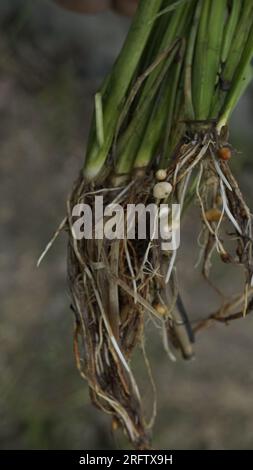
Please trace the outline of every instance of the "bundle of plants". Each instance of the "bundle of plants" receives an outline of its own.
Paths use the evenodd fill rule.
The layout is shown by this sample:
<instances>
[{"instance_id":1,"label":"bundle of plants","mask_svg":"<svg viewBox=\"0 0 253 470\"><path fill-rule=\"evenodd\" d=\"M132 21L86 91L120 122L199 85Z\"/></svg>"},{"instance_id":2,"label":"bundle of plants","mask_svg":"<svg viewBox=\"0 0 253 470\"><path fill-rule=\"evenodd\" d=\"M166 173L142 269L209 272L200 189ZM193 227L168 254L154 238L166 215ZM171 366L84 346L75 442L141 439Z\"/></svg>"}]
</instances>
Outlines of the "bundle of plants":
<instances>
[{"instance_id":1,"label":"bundle of plants","mask_svg":"<svg viewBox=\"0 0 253 470\"><path fill-rule=\"evenodd\" d=\"M246 315L252 307L252 216L230 168L230 159L235 152L229 143L228 122L231 114L252 77L251 61L253 53L253 0L140 0L138 10L117 61L95 98L94 115L84 165L67 204L67 217L63 224L69 233L68 262L69 284L75 318L74 348L78 369L88 383L91 399L96 406L112 416L114 425L122 428L136 448L144 449L150 447L150 432L155 414L155 407L150 423L146 422L139 390L131 369L131 357L135 347L141 347L149 374L150 369L145 352L145 321L151 317L155 328L159 328L164 346L173 361L179 352L186 359L193 357L194 333L215 321L223 322ZM179 290L176 267L178 245L176 235L179 225L179 205L182 213L197 200L202 230L196 237L200 242L203 275L208 281L213 254L218 253L222 262L243 266L245 273L245 289L237 298L222 304L220 310L193 328L191 319L187 316ZM145 222L129 209L141 205L151 207L155 215ZM155 224L158 219L161 227L158 236ZM138 237L140 227L146 233Z\"/></svg>"}]
</instances>

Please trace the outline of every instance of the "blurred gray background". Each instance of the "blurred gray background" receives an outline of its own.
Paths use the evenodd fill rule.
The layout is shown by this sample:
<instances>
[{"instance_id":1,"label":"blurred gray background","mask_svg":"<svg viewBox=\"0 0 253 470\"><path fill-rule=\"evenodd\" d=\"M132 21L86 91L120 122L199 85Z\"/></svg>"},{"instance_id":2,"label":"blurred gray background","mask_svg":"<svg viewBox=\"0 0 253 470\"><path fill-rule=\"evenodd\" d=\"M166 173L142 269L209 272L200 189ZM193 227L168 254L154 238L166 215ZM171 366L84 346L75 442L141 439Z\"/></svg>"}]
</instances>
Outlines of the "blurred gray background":
<instances>
[{"instance_id":1,"label":"blurred gray background","mask_svg":"<svg viewBox=\"0 0 253 470\"><path fill-rule=\"evenodd\" d=\"M83 161L94 93L114 61L129 26L129 21L112 13L86 17L64 11L45 0L0 0L0 126L1 158L0 213L1 235L0 264L1 268L0 369L0 449L110 449L128 445L121 436L111 436L109 419L90 405L86 385L76 372L72 351L72 334L73 324L66 282L66 239L64 235L59 238L39 270L35 262L65 213L65 201ZM225 327L218 325L198 336L195 361L171 363L162 349L159 333L151 335L152 325L148 326L147 347L157 385L158 397L158 414L154 431L154 447L161 449L253 449L253 315ZM183 226L183 241L179 265L181 286L186 305L192 317L199 318L212 312L219 304L219 300L192 268L197 258L197 229L190 216L186 216ZM248 203L252 206L253 90L251 86L234 114L231 129L231 141L240 152L235 156L234 167ZM214 269L214 277L228 294L235 294L242 284L242 272L219 264ZM145 376L138 354L134 365L144 385ZM145 384L145 398L150 401L151 389Z\"/></svg>"}]
</instances>

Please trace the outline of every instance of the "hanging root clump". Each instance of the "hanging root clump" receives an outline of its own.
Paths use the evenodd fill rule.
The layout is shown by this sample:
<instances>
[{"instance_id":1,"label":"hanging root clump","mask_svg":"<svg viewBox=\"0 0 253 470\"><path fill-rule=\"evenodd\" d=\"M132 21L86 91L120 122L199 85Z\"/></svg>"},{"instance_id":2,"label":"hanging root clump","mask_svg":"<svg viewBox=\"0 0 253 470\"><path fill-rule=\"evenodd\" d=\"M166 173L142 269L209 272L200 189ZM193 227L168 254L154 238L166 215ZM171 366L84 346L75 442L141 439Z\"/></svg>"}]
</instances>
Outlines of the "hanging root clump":
<instances>
[{"instance_id":1,"label":"hanging root clump","mask_svg":"<svg viewBox=\"0 0 253 470\"><path fill-rule=\"evenodd\" d=\"M144 325L144 310L148 308L155 312L148 300L151 295L151 276L142 274L138 278L137 274L139 270L139 254L131 242L125 239L109 240L103 237L96 239L93 232L91 239L78 241L73 233L73 222L72 209L78 203L87 203L94 209L94 196L103 193L104 205L120 203L123 210L127 201L145 198L145 191L137 191L136 185L129 185L129 188L108 190L104 188L100 188L95 191L85 185L82 178L76 184L68 204L69 247L68 252L68 275L76 323L75 338L75 354L78 367L83 377L87 379L90 388L91 398L94 404L114 417L116 422L122 424L130 439L137 448L147 448L149 444L149 437L143 415L140 394L129 365L129 361L134 348L141 341ZM102 216L96 227L106 224L106 219Z\"/></svg>"},{"instance_id":2,"label":"hanging root clump","mask_svg":"<svg viewBox=\"0 0 253 470\"><path fill-rule=\"evenodd\" d=\"M157 186L161 183L154 184L153 178L139 175L130 183L120 188L93 187L86 185L81 175L75 186L68 202L67 225L69 236L68 261L68 277L75 319L74 349L78 370L89 383L91 399L95 405L114 417L114 421L123 427L135 447L141 449L149 448L150 442L149 430L155 415L155 399L150 424L145 420L139 391L129 365L132 353L138 344L143 349L145 362L153 386L153 380L144 347L144 322L149 316L162 332L165 348L172 360L176 360L170 346L180 349L184 358L192 358L194 335L179 295L174 268L171 264L172 254L162 251L159 241L153 239L152 226L149 231L146 239L128 239L124 236L111 240L106 232L110 218L103 215L97 222L89 239L83 238L78 240L75 230L75 208L77 204L87 204L95 214L96 196L103 194L103 209L120 203L123 224L119 224L125 234L135 223L135 218L127 218L127 206L131 203L148 205L152 201L157 200ZM101 228L106 236L96 238ZM138 224L134 231L138 230Z\"/></svg>"},{"instance_id":3,"label":"hanging root clump","mask_svg":"<svg viewBox=\"0 0 253 470\"><path fill-rule=\"evenodd\" d=\"M77 366L83 378L87 379L92 403L113 417L113 423L123 429L135 448L146 449L150 447L150 430L154 421L156 404L155 397L151 419L147 423L139 389L131 369L131 358L136 347L141 347L153 391L154 383L145 350L145 324L148 317L159 330L165 349L171 359L175 361L178 351L185 360L193 357L195 334L215 322L224 323L246 316L253 308L252 268L252 216L230 168L230 157L235 153L228 141L228 118L252 77L251 60L253 53L253 0L192 0L175 2L171 0L140 1L139 7L122 50L110 75L95 98L95 110L84 167L68 201L66 219L63 224L68 233L68 276L75 321L74 348ZM201 233L195 235L200 247L200 261L204 278L212 285L210 271L214 253L218 254L222 262L243 266L245 273L245 291L232 300L224 300L220 309L196 324L189 318L183 303L176 267L178 246L173 244L166 248L162 234L155 238L155 226L147 222L144 237L137 237L136 217L128 218L128 205L152 205L157 208L156 217L168 235L178 222L178 213L173 223L172 211L164 212L164 205L181 204L181 215L194 202L198 204L201 223ZM83 205L88 205L94 223L87 237L88 226L82 218L83 238L77 235ZM102 210L97 214L97 200L102 201ZM112 235L115 224L119 233ZM133 237L128 237L129 223Z\"/></svg>"},{"instance_id":4,"label":"hanging root clump","mask_svg":"<svg viewBox=\"0 0 253 470\"><path fill-rule=\"evenodd\" d=\"M245 271L245 296L252 285L253 266L252 259L252 215L244 199L237 182L229 166L229 161L234 151L227 141L229 131L224 127L219 135L216 129L216 123L190 122L189 131L186 135L173 164L169 167L167 179L173 186L175 194L177 194L178 186L184 184L189 185L189 176L194 179L191 192L185 199L187 204L195 197L200 207L202 226L201 234L199 238L201 242L201 257L203 261L203 275L208 281L210 272L212 255L216 251L223 262L241 265ZM197 128L205 126L204 130L198 132ZM245 297L245 308L247 308L247 301Z\"/></svg>"}]
</instances>

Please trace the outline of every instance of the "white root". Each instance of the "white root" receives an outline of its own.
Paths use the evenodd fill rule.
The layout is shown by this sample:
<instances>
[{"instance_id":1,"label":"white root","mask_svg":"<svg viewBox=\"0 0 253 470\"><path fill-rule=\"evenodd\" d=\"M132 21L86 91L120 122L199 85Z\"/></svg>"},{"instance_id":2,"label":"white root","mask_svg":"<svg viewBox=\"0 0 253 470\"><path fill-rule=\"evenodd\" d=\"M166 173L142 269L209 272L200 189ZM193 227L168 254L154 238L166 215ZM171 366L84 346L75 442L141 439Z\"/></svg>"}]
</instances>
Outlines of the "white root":
<instances>
[{"instance_id":1,"label":"white root","mask_svg":"<svg viewBox=\"0 0 253 470\"><path fill-rule=\"evenodd\" d=\"M165 283L168 284L170 280L173 269L175 263L177 252L177 250L174 250L172 253L170 261L167 272L165 280Z\"/></svg>"},{"instance_id":2,"label":"white root","mask_svg":"<svg viewBox=\"0 0 253 470\"><path fill-rule=\"evenodd\" d=\"M228 204L225 190L224 185L222 179L220 179L221 197L222 195L223 206L226 213L232 224L236 229L238 233L242 236L242 231L238 223L235 219L228 206Z\"/></svg>"},{"instance_id":3,"label":"white root","mask_svg":"<svg viewBox=\"0 0 253 470\"><path fill-rule=\"evenodd\" d=\"M180 196L179 202L181 207L183 207L184 202L186 193L189 183L192 171L193 170L190 170L187 175L183 184L182 190ZM168 268L165 280L166 285L168 283L169 283L173 269L176 259L177 254L177 250L173 250L173 251Z\"/></svg>"},{"instance_id":4,"label":"white root","mask_svg":"<svg viewBox=\"0 0 253 470\"><path fill-rule=\"evenodd\" d=\"M229 190L232 191L232 188L230 184L223 173L220 167L220 165L216 159L212 150L211 148L210 150L212 159L216 170L220 178Z\"/></svg>"},{"instance_id":5,"label":"white root","mask_svg":"<svg viewBox=\"0 0 253 470\"><path fill-rule=\"evenodd\" d=\"M41 264L46 255L51 248L53 244L59 235L62 230L63 230L65 226L67 221L67 217L65 217L62 221L51 239L40 256L37 262L37 266L38 268Z\"/></svg>"},{"instance_id":6,"label":"white root","mask_svg":"<svg viewBox=\"0 0 253 470\"><path fill-rule=\"evenodd\" d=\"M163 323L163 327L162 331L163 341L164 348L166 352L167 353L169 358L172 362L176 362L177 360L176 356L173 353L171 349L169 344L167 331L166 326L164 321Z\"/></svg>"}]
</instances>

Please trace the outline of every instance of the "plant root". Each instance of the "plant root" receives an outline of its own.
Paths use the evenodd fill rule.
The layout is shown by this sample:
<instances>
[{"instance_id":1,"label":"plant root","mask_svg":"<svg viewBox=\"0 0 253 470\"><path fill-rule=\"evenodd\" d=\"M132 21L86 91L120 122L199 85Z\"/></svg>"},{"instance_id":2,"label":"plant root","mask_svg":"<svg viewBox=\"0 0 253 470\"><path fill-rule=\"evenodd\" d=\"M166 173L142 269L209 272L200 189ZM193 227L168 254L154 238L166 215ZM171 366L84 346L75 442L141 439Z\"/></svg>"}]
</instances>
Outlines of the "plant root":
<instances>
[{"instance_id":1,"label":"plant root","mask_svg":"<svg viewBox=\"0 0 253 470\"><path fill-rule=\"evenodd\" d=\"M219 151L227 144L218 134L213 124L203 129L197 125L193 133L191 126L180 144L170 166L166 170L166 181L173 190L162 200L154 200L155 168L132 175L131 181L123 178L124 184L120 187L106 187L106 181L95 184L86 183L82 175L77 180L67 204L67 215L64 226L68 233L68 279L75 319L74 348L76 363L81 375L88 382L92 403L111 416L113 423L121 426L136 449L150 449L150 428L155 416L156 404L155 393L151 423L147 424L139 389L131 369L131 358L136 346L141 348L153 391L155 387L145 347L145 320L150 317L161 333L165 349L172 360L176 360L177 349L186 360L194 356L195 333L217 322L224 323L243 317L253 309L252 266L252 216L227 162L219 157L227 153ZM223 300L222 307L215 313L193 325L184 306L177 277L177 249L163 250L161 236L155 239L152 227L148 227L145 239L126 238L126 225L127 217L123 218L123 236L118 238L96 237L96 225L91 238L76 239L73 229L74 218L73 209L78 202L88 204L95 212L95 196L103 194L103 207L120 204L125 217L128 204L156 204L160 218L160 203L180 203L182 213L195 198L200 209L201 229L200 253L202 261L202 274L212 287L210 273L214 252L218 253L222 262L243 266L245 273L245 288L243 294L231 302L226 302L222 292L217 289ZM109 219L103 211L100 220L104 227Z\"/></svg>"}]
</instances>

